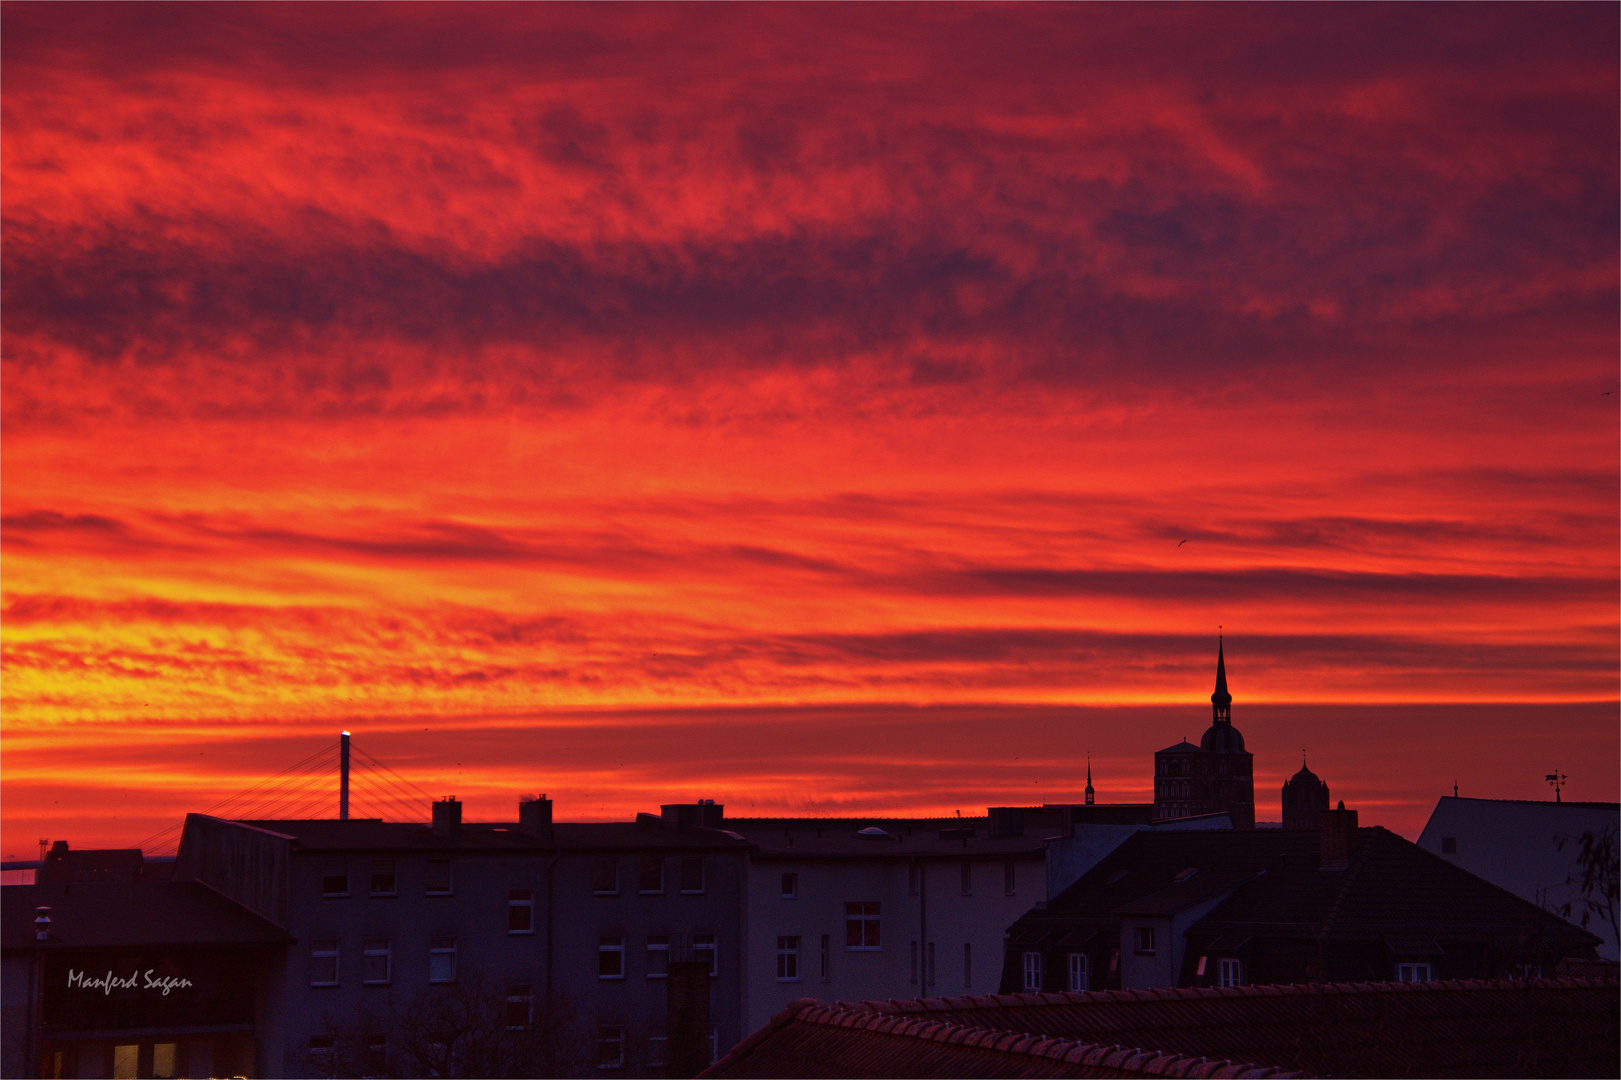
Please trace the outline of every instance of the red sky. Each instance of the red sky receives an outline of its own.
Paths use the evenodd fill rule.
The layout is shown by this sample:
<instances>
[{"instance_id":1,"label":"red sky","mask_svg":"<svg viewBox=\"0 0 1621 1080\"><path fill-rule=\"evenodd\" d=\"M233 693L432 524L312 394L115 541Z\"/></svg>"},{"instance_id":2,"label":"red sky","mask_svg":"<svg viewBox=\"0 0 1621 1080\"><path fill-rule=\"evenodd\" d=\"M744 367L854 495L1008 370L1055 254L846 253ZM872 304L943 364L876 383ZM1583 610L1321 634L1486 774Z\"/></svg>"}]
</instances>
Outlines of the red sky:
<instances>
[{"instance_id":1,"label":"red sky","mask_svg":"<svg viewBox=\"0 0 1621 1080\"><path fill-rule=\"evenodd\" d=\"M1540 799L1556 766L1574 798L1617 799L1618 602L1618 13L1613 5L1096 6L24 5L3 9L3 691L5 856L28 858L41 835L84 846L134 842L316 751L340 729L433 794L461 794L474 818L511 817L518 793L548 791L563 818L610 818L705 796L754 813L982 811L984 805L1076 798L1091 749L1104 799L1147 799L1152 752L1205 728L1218 624L1265 821L1301 754L1364 819L1414 836L1441 793Z\"/></svg>"}]
</instances>

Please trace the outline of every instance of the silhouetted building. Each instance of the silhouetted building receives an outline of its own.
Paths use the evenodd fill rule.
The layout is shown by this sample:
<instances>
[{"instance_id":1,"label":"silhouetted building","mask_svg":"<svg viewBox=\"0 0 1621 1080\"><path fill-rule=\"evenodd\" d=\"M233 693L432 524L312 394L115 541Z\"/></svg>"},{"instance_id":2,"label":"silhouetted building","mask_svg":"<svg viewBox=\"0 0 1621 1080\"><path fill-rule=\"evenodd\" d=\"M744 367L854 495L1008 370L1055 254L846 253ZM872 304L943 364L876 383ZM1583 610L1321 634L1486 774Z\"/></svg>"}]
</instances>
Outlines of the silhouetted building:
<instances>
[{"instance_id":1,"label":"silhouetted building","mask_svg":"<svg viewBox=\"0 0 1621 1080\"><path fill-rule=\"evenodd\" d=\"M809 1000L796 1001L704 1073L703 1077L1279 1077L1312 1076L1437 1077L1608 1076L1617 1071L1619 990L1614 979L1555 979L1376 984L999 995L825 1004Z\"/></svg>"},{"instance_id":2,"label":"silhouetted building","mask_svg":"<svg viewBox=\"0 0 1621 1080\"><path fill-rule=\"evenodd\" d=\"M1320 826L1319 815L1330 808L1330 792L1325 782L1307 768L1303 760L1302 768L1283 785L1281 796L1283 828L1293 830L1315 830Z\"/></svg>"},{"instance_id":3,"label":"silhouetted building","mask_svg":"<svg viewBox=\"0 0 1621 1080\"><path fill-rule=\"evenodd\" d=\"M147 1077L279 1075L280 1065L261 1054L267 998L294 939L279 926L201 884L194 882L79 881L66 883L4 886L0 891L3 920L3 1057L0 1074L9 1077ZM130 859L115 860L128 870Z\"/></svg>"},{"instance_id":4,"label":"silhouetted building","mask_svg":"<svg viewBox=\"0 0 1621 1080\"><path fill-rule=\"evenodd\" d=\"M1621 806L1614 802L1552 802L1441 797L1418 841L1420 847L1545 909L1563 914L1568 907L1570 920L1579 922L1583 914L1590 914L1586 928L1604 939L1598 954L1613 961L1619 957L1615 923L1597 911L1588 911L1586 899L1602 906L1604 898L1598 891L1586 898L1581 890L1583 872L1578 863L1584 833L1599 836L1621 832Z\"/></svg>"},{"instance_id":5,"label":"silhouetted building","mask_svg":"<svg viewBox=\"0 0 1621 1080\"><path fill-rule=\"evenodd\" d=\"M1229 814L1236 829L1254 828L1253 755L1246 751L1242 735L1232 725L1230 713L1232 698L1227 686L1223 647L1219 645L1215 689L1212 696L1213 722L1196 747L1185 740L1155 754L1155 819L1172 819L1219 813Z\"/></svg>"},{"instance_id":6,"label":"silhouetted building","mask_svg":"<svg viewBox=\"0 0 1621 1080\"><path fill-rule=\"evenodd\" d=\"M1485 978L1548 973L1565 957L1591 957L1600 939L1379 827L1358 829L1354 810L1323 811L1320 830L1137 831L1046 905L1023 914L1009 929L1001 992L1321 982Z\"/></svg>"},{"instance_id":7,"label":"silhouetted building","mask_svg":"<svg viewBox=\"0 0 1621 1080\"><path fill-rule=\"evenodd\" d=\"M53 843L36 871L34 884L125 883L164 881L171 879L173 858L146 859L141 849L93 849L71 850L67 841L58 840Z\"/></svg>"}]
</instances>

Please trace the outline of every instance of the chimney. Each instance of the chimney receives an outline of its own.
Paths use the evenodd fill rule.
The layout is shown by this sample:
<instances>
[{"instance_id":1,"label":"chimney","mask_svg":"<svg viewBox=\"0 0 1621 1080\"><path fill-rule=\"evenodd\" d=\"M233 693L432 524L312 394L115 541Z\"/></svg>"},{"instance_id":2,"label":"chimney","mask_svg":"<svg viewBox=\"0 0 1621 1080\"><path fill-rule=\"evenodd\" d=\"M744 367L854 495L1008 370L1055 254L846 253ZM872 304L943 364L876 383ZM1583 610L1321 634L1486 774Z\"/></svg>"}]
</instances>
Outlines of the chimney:
<instances>
[{"instance_id":1,"label":"chimney","mask_svg":"<svg viewBox=\"0 0 1621 1080\"><path fill-rule=\"evenodd\" d=\"M1320 857L1319 870L1344 870L1348 868L1352 849L1352 843L1358 827L1358 816L1356 811L1346 809L1342 799L1335 810L1323 810L1319 815Z\"/></svg>"},{"instance_id":2,"label":"chimney","mask_svg":"<svg viewBox=\"0 0 1621 1080\"><path fill-rule=\"evenodd\" d=\"M448 839L459 835L461 828L461 804L454 796L448 796L432 804L432 831L434 835Z\"/></svg>"},{"instance_id":3,"label":"chimney","mask_svg":"<svg viewBox=\"0 0 1621 1080\"><path fill-rule=\"evenodd\" d=\"M543 794L535 798L525 799L519 801L519 826L521 830L547 840L552 839L552 801Z\"/></svg>"},{"instance_id":4,"label":"chimney","mask_svg":"<svg viewBox=\"0 0 1621 1080\"><path fill-rule=\"evenodd\" d=\"M708 1067L710 1060L710 955L703 957L693 946L692 936L687 933L671 933L669 943L666 986L667 994L667 1075L674 1077L693 1077Z\"/></svg>"},{"instance_id":5,"label":"chimney","mask_svg":"<svg viewBox=\"0 0 1621 1080\"><path fill-rule=\"evenodd\" d=\"M660 818L667 823L675 825L693 825L716 829L724 827L724 804L718 804L712 799L700 799L694 804L662 804Z\"/></svg>"},{"instance_id":6,"label":"chimney","mask_svg":"<svg viewBox=\"0 0 1621 1080\"><path fill-rule=\"evenodd\" d=\"M36 911L36 918L34 922L36 929L36 940L43 942L49 940L51 936L51 921L50 914L51 908L47 906L37 906Z\"/></svg>"}]
</instances>

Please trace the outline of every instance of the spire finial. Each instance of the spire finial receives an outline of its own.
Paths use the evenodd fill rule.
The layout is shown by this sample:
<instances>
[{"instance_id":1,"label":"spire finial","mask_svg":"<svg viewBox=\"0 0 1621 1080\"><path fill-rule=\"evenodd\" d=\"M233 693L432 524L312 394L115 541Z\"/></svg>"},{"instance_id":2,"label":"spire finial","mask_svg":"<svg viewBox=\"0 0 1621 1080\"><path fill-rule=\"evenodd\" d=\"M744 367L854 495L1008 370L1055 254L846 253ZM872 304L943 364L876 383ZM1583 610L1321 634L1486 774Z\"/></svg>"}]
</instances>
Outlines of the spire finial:
<instances>
[{"instance_id":1,"label":"spire finial","mask_svg":"<svg viewBox=\"0 0 1621 1080\"><path fill-rule=\"evenodd\" d=\"M1218 637L1218 659L1215 690L1211 697L1215 711L1214 720L1219 721L1231 721L1228 712L1232 699L1227 687L1224 658L1224 642Z\"/></svg>"}]
</instances>

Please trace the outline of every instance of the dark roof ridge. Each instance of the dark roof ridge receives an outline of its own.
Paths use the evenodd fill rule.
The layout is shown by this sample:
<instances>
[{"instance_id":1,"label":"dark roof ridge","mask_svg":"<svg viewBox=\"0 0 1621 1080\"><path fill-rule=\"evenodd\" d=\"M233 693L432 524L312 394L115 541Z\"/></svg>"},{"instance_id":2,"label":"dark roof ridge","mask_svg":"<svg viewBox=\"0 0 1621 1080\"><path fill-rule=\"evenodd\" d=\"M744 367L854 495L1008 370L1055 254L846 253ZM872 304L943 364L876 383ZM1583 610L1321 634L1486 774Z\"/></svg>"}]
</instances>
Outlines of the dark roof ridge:
<instances>
[{"instance_id":1,"label":"dark roof ridge","mask_svg":"<svg viewBox=\"0 0 1621 1080\"><path fill-rule=\"evenodd\" d=\"M1175 987L1117 990L1042 992L913 999L868 1000L859 1002L835 1002L822 1009L883 1015L954 1011L960 1009L1020 1008L1029 1006L1151 1000L1172 1001L1217 997L1222 998L1334 995L1356 992L1402 993L1413 992L1489 991L1526 986L1570 988L1595 988L1617 985L1621 975L1603 977L1561 976L1538 979L1450 979L1416 983L1395 981L1343 983L1266 984L1231 987Z\"/></svg>"},{"instance_id":2,"label":"dark roof ridge","mask_svg":"<svg viewBox=\"0 0 1621 1080\"><path fill-rule=\"evenodd\" d=\"M699 1076L714 1075L793 1020L827 1026L860 1029L938 1042L963 1044L1010 1054L1050 1059L1147 1075L1196 1077L1241 1076L1282 1080L1306 1075L1254 1063L1240 1063L1119 1045L1106 1045L1045 1036L887 1014L841 1003L827 1004L800 998ZM1066 995L1018 995L1023 997L1054 998Z\"/></svg>"},{"instance_id":3,"label":"dark roof ridge","mask_svg":"<svg viewBox=\"0 0 1621 1080\"><path fill-rule=\"evenodd\" d=\"M1545 800L1511 799L1503 799L1457 796L1440 796L1441 801L1451 800L1461 802L1466 801L1563 807L1574 807L1590 809L1607 809L1621 811L1621 802L1582 800L1562 801L1550 803Z\"/></svg>"},{"instance_id":4,"label":"dark roof ridge","mask_svg":"<svg viewBox=\"0 0 1621 1080\"><path fill-rule=\"evenodd\" d=\"M1350 891L1368 860L1367 854L1378 833L1394 836L1379 826L1355 829L1358 834L1366 832L1373 833L1362 840L1352 853L1349 865L1344 872L1340 887L1333 902L1324 918L1318 933L1319 940L1325 940L1331 936L1331 929L1335 924ZM1333 872L1319 868L1319 873Z\"/></svg>"}]
</instances>

